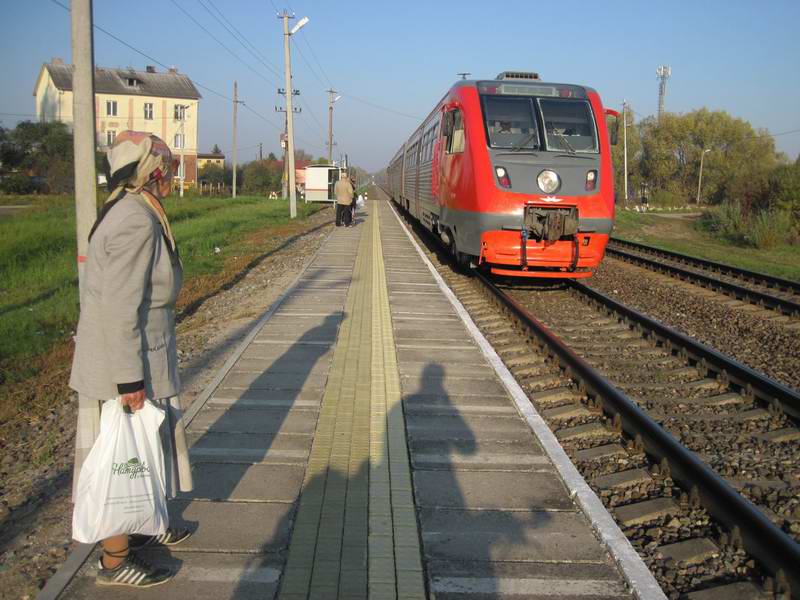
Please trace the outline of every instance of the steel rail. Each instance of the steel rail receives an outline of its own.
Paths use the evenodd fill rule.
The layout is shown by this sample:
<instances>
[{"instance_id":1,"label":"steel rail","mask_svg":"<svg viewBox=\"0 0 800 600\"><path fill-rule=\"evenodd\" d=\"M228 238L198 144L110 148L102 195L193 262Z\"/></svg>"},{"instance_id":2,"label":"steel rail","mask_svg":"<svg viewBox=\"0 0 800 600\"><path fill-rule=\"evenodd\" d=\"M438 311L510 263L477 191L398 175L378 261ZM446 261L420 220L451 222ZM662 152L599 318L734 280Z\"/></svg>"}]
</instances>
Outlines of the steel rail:
<instances>
[{"instance_id":1,"label":"steel rail","mask_svg":"<svg viewBox=\"0 0 800 600\"><path fill-rule=\"evenodd\" d=\"M800 294L800 282L790 280L752 271L713 261L692 256L614 237L609 239L611 243L655 255L660 255L685 264L711 270L719 273L725 274L769 287L773 287L778 289Z\"/></svg>"},{"instance_id":2,"label":"steel rail","mask_svg":"<svg viewBox=\"0 0 800 600\"><path fill-rule=\"evenodd\" d=\"M701 503L710 513L733 531L738 529L744 548L774 574L783 573L796 596L800 593L800 545L776 526L755 506L735 490L722 478L693 453L683 446L668 432L529 313L518 303L498 288L479 271L476 276L490 294L543 346L558 359L569 375L579 380L602 404L606 412L619 418L622 429L633 438L640 438L646 452L658 461L666 460L673 477L687 489L696 490Z\"/></svg>"},{"instance_id":3,"label":"steel rail","mask_svg":"<svg viewBox=\"0 0 800 600\"><path fill-rule=\"evenodd\" d=\"M779 403L783 411L800 420L800 392L778 382L716 350L636 310L629 307L582 283L570 281L569 285L580 293L588 297L638 326L643 332L648 332L664 342L668 347L677 348L687 357L695 361L700 365L714 372L726 383L731 382L740 387L746 395L753 395L768 404Z\"/></svg>"},{"instance_id":4,"label":"steel rail","mask_svg":"<svg viewBox=\"0 0 800 600\"><path fill-rule=\"evenodd\" d=\"M736 284L724 281L699 273L657 261L646 257L610 247L605 252L631 262L639 263L658 271L662 271L680 278L701 284L703 286L752 303L793 316L800 316L800 302L784 299Z\"/></svg>"}]
</instances>

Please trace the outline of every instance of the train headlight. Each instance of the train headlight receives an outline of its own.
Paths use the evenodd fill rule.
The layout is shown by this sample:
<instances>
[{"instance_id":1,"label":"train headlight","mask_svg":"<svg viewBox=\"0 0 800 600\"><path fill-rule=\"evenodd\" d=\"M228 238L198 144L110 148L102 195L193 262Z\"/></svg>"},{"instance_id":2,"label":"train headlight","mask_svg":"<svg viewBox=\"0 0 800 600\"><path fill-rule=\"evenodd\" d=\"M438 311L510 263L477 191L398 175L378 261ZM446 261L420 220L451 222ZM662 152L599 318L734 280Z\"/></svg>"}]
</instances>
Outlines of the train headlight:
<instances>
[{"instance_id":1,"label":"train headlight","mask_svg":"<svg viewBox=\"0 0 800 600\"><path fill-rule=\"evenodd\" d=\"M597 183L597 170L591 170L587 172L585 187L585 191L591 191L595 190Z\"/></svg>"},{"instance_id":2,"label":"train headlight","mask_svg":"<svg viewBox=\"0 0 800 600\"><path fill-rule=\"evenodd\" d=\"M558 174L551 170L545 169L537 176L537 183L541 190L547 194L554 194L559 188L561 183Z\"/></svg>"},{"instance_id":3,"label":"train headlight","mask_svg":"<svg viewBox=\"0 0 800 600\"><path fill-rule=\"evenodd\" d=\"M505 188L511 188L510 178L507 171L504 167L500 166L496 166L495 171L498 181L501 186Z\"/></svg>"}]
</instances>

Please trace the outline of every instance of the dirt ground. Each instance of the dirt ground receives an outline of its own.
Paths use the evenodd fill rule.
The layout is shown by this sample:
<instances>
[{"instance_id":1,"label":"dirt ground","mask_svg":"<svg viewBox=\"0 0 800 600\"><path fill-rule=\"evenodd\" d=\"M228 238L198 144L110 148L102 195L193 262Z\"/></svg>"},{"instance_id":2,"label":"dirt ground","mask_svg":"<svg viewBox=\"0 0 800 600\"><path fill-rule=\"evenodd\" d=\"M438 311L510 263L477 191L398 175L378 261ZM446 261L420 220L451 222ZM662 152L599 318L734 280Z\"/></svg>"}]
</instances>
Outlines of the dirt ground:
<instances>
[{"instance_id":1,"label":"dirt ground","mask_svg":"<svg viewBox=\"0 0 800 600\"><path fill-rule=\"evenodd\" d=\"M76 398L66 387L72 350L70 343L60 345L40 361L48 366L30 387L44 397L65 399L64 403L37 411L35 416L6 424L0 431L0 599L32 599L65 559L71 548L71 489ZM298 223L253 234L248 241L254 252L233 259L222 274L193 280L185 287L179 300L178 348L183 386L181 401L186 408L202 391L261 315L303 269L332 229L332 210L325 209Z\"/></svg>"}]
</instances>

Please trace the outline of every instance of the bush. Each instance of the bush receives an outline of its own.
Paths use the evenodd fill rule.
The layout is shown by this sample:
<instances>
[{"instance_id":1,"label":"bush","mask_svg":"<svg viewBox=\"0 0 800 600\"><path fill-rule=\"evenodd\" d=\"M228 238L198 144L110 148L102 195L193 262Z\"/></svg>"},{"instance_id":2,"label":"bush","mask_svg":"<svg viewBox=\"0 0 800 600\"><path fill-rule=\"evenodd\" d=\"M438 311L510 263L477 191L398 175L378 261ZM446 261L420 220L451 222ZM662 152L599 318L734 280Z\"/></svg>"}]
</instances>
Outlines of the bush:
<instances>
[{"instance_id":1,"label":"bush","mask_svg":"<svg viewBox=\"0 0 800 600\"><path fill-rule=\"evenodd\" d=\"M34 192L36 187L31 178L27 175L19 173L15 173L5 176L0 182L0 190L5 193L10 194L29 194Z\"/></svg>"},{"instance_id":2,"label":"bush","mask_svg":"<svg viewBox=\"0 0 800 600\"><path fill-rule=\"evenodd\" d=\"M741 205L737 202L725 202L717 207L710 208L704 211L699 223L700 228L710 232L720 238L724 240L736 243L741 243L746 241L748 228L746 219L741 209Z\"/></svg>"},{"instance_id":3,"label":"bush","mask_svg":"<svg viewBox=\"0 0 800 600\"><path fill-rule=\"evenodd\" d=\"M789 242L793 232L793 220L789 211L771 210L758 212L751 221L748 234L748 240L756 247L760 249L767 249L775 247L777 245Z\"/></svg>"},{"instance_id":4,"label":"bush","mask_svg":"<svg viewBox=\"0 0 800 600\"><path fill-rule=\"evenodd\" d=\"M671 208L682 207L686 205L685 199L674 193L668 190L655 190L649 199L649 206L661 208Z\"/></svg>"}]
</instances>

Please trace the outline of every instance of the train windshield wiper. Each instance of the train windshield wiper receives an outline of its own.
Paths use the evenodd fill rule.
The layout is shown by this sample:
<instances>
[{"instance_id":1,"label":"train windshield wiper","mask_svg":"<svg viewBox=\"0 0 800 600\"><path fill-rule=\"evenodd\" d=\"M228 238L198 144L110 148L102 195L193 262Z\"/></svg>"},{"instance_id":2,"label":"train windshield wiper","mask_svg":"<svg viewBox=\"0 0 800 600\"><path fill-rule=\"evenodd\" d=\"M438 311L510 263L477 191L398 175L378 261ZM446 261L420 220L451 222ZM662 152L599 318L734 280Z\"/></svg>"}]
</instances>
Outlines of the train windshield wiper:
<instances>
[{"instance_id":1,"label":"train windshield wiper","mask_svg":"<svg viewBox=\"0 0 800 600\"><path fill-rule=\"evenodd\" d=\"M511 147L511 152L518 152L522 150L525 146L527 144L537 136L537 132L535 131L530 133L517 144ZM527 148L527 150L533 150L537 149L537 145L530 148Z\"/></svg>"},{"instance_id":2,"label":"train windshield wiper","mask_svg":"<svg viewBox=\"0 0 800 600\"><path fill-rule=\"evenodd\" d=\"M554 129L552 134L556 135L562 144L563 147L568 150L571 155L576 155L577 153L576 151L568 141L564 135L559 131Z\"/></svg>"}]
</instances>

